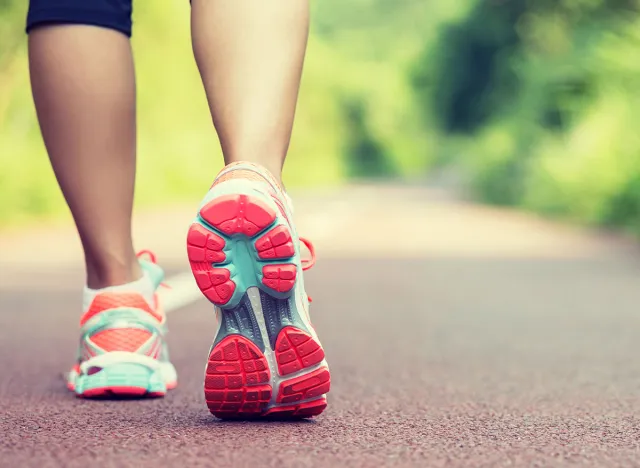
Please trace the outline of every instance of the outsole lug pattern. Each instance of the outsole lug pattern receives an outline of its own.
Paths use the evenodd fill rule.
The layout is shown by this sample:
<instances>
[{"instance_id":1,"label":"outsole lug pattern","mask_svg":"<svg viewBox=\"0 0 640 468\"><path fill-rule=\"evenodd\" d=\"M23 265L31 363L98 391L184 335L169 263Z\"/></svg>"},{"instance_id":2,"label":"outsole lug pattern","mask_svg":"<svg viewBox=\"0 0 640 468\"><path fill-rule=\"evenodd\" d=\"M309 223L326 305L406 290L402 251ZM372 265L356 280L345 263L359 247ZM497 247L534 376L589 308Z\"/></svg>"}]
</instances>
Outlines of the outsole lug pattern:
<instances>
[{"instance_id":1,"label":"outsole lug pattern","mask_svg":"<svg viewBox=\"0 0 640 468\"><path fill-rule=\"evenodd\" d=\"M187 252L193 274L199 288L208 299L216 304L223 305L229 302L236 288L235 282L230 279L230 270L223 268L216 268L211 265L226 261L226 255L224 251L226 244L224 239L197 223L193 223L189 229L187 237Z\"/></svg>"},{"instance_id":2,"label":"outsole lug pattern","mask_svg":"<svg viewBox=\"0 0 640 468\"><path fill-rule=\"evenodd\" d=\"M270 374L266 358L251 341L244 337L236 335L227 337L215 346L210 355L207 365L205 380L205 398L210 412L216 416L227 417L255 416L263 413L271 398L272 389L269 383Z\"/></svg>"},{"instance_id":3,"label":"outsole lug pattern","mask_svg":"<svg viewBox=\"0 0 640 468\"><path fill-rule=\"evenodd\" d=\"M277 399L277 403L289 403L289 404L321 397L330 391L330 375L329 371L325 366L310 373L285 381L281 383Z\"/></svg>"},{"instance_id":4,"label":"outsole lug pattern","mask_svg":"<svg viewBox=\"0 0 640 468\"><path fill-rule=\"evenodd\" d=\"M285 225L279 225L269 231L261 237L255 242L255 247L260 258L265 260L290 258L295 254L295 250L289 230Z\"/></svg>"},{"instance_id":5,"label":"outsole lug pattern","mask_svg":"<svg viewBox=\"0 0 640 468\"><path fill-rule=\"evenodd\" d=\"M249 247L250 253L255 259L257 270L253 272L252 277L238 279L226 265L232 265L237 252L237 241L225 240L222 235L233 237L240 236L251 239L276 222L276 211L257 197L246 195L225 195L213 199L200 210L200 217L207 225L192 223L187 236L187 252L193 274L199 288L210 301L218 306L234 305L248 287L257 281L264 287L280 294L287 294L294 289L296 277L296 267L292 264L278 264L266 263L275 260L289 260L296 254L289 228L283 224L278 224L271 228L254 242L250 241L244 243ZM219 235L212 230L218 229Z\"/></svg>"},{"instance_id":6,"label":"outsole lug pattern","mask_svg":"<svg viewBox=\"0 0 640 468\"><path fill-rule=\"evenodd\" d=\"M325 355L321 345L309 334L294 327L286 327L281 330L276 341L275 351L279 374L285 376L320 363L324 359Z\"/></svg>"},{"instance_id":7,"label":"outsole lug pattern","mask_svg":"<svg viewBox=\"0 0 640 468\"><path fill-rule=\"evenodd\" d=\"M262 279L262 283L269 288L279 292L287 292L292 290L295 285L295 281L297 274L297 267L293 264L275 264L264 266L262 270L263 277Z\"/></svg>"},{"instance_id":8,"label":"outsole lug pattern","mask_svg":"<svg viewBox=\"0 0 640 468\"><path fill-rule=\"evenodd\" d=\"M275 220L276 214L274 210L259 198L246 195L239 194L237 195L225 195L215 198L203 207L200 211L201 217L209 224L227 235L238 234L243 234L249 237L253 237Z\"/></svg>"},{"instance_id":9,"label":"outsole lug pattern","mask_svg":"<svg viewBox=\"0 0 640 468\"><path fill-rule=\"evenodd\" d=\"M308 418L319 415L326 409L327 405L326 398L321 398L317 400L296 405L279 406L270 409L263 415L268 418L281 419L293 419Z\"/></svg>"}]
</instances>

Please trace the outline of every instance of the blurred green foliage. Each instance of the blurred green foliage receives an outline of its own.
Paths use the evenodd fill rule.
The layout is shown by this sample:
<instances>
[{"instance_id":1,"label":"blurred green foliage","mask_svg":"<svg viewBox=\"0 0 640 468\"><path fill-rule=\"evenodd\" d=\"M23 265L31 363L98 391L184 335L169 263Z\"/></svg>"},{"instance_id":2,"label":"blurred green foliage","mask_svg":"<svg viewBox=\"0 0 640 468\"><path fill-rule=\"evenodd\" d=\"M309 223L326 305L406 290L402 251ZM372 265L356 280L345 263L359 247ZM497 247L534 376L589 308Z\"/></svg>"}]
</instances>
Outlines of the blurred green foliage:
<instances>
[{"instance_id":1,"label":"blurred green foliage","mask_svg":"<svg viewBox=\"0 0 640 468\"><path fill-rule=\"evenodd\" d=\"M351 2L323 0L312 3L313 23L294 132L284 178L288 186L339 183L349 177L407 176L424 173L434 153L420 116L407 70L426 40L425 26L434 21L433 10L417 0L401 0L395 3L383 0L359 0ZM212 126L204 93L192 55L189 34L189 5L187 0L173 0L160 2L135 1L133 42L138 86L138 143L139 165L136 201L141 204L162 203L184 199L197 200L207 188L222 162L219 146ZM0 0L0 201L0 225L61 212L65 208L47 161L30 94L24 25L27 1L21 0Z\"/></svg>"},{"instance_id":2,"label":"blurred green foliage","mask_svg":"<svg viewBox=\"0 0 640 468\"><path fill-rule=\"evenodd\" d=\"M423 110L428 117L437 116L441 163L454 163L465 171L477 195L493 203L520 206L546 214L598 225L616 226L640 233L640 39L640 2L636 0L486 0L475 2L467 13L444 27L436 45L426 47L412 71L414 85L421 100L430 104Z\"/></svg>"},{"instance_id":3,"label":"blurred green foliage","mask_svg":"<svg viewBox=\"0 0 640 468\"><path fill-rule=\"evenodd\" d=\"M420 0L320 0L313 2L312 30L290 155L285 176L288 185L335 184L351 177L418 177L434 165L453 165L465 174L476 194L487 202L517 206L586 223L617 226L640 233L640 77L640 0L490 0L431 2ZM189 37L189 9L186 0L164 2L136 2L133 44L137 69L139 117L139 169L137 201L144 204L199 198L223 163L191 51ZM0 0L0 224L59 212L64 206L47 163L30 96L24 31L25 1Z\"/></svg>"}]
</instances>

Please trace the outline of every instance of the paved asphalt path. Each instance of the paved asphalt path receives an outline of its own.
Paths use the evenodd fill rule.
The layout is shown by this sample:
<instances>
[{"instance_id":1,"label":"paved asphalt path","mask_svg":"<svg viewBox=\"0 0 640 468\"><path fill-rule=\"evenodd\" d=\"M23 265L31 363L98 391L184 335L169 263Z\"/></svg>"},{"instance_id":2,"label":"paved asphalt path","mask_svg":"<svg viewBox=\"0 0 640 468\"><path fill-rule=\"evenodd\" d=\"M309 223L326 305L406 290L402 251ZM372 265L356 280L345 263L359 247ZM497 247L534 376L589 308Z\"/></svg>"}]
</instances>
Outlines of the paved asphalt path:
<instances>
[{"instance_id":1,"label":"paved asphalt path","mask_svg":"<svg viewBox=\"0 0 640 468\"><path fill-rule=\"evenodd\" d=\"M0 467L272 466L276 467L335 466L463 466L467 467L572 466L640 467L640 254L629 241L544 222L524 215L465 204L426 189L361 186L330 195L299 196L300 227L318 238L319 262L307 275L314 322L328 355L333 378L328 410L315 420L298 422L223 422L208 414L202 391L204 365L214 328L211 306L200 300L170 313L170 343L181 386L164 399L139 401L82 401L65 390L60 374L70 366L75 349L81 274L77 267L77 246L64 254L65 245L74 243L67 227L3 236L0 273ZM165 228L165 240L147 239L159 245L171 273L183 271L181 228ZM183 215L178 208L170 215L149 215L145 225L175 226Z\"/></svg>"}]
</instances>

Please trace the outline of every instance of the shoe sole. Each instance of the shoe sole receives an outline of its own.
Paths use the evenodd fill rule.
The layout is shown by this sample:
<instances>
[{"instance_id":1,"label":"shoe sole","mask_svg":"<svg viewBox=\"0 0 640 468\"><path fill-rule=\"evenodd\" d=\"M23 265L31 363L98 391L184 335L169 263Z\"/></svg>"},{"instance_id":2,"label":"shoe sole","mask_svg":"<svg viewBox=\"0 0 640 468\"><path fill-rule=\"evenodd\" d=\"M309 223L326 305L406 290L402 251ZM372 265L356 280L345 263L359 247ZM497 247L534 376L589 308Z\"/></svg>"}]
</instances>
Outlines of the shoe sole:
<instances>
[{"instance_id":1,"label":"shoe sole","mask_svg":"<svg viewBox=\"0 0 640 468\"><path fill-rule=\"evenodd\" d=\"M166 382L160 369L152 369L144 365L124 362L113 364L103 368L90 366L88 374L74 374L67 377L67 385L70 391L74 391L77 397L84 398L119 398L137 398L144 397L155 398L164 396L168 390L175 388L176 381Z\"/></svg>"},{"instance_id":2,"label":"shoe sole","mask_svg":"<svg viewBox=\"0 0 640 468\"><path fill-rule=\"evenodd\" d=\"M211 413L220 418L250 418L255 417L306 418L318 415L327 407L326 395L330 388L330 376L322 347L300 317L294 295L297 277L301 274L300 261L286 219L279 211L256 195L235 193L215 197L201 208L198 217L189 229L187 240L188 257L197 285L208 300L221 309L220 328L209 353L204 384L206 402Z\"/></svg>"}]
</instances>

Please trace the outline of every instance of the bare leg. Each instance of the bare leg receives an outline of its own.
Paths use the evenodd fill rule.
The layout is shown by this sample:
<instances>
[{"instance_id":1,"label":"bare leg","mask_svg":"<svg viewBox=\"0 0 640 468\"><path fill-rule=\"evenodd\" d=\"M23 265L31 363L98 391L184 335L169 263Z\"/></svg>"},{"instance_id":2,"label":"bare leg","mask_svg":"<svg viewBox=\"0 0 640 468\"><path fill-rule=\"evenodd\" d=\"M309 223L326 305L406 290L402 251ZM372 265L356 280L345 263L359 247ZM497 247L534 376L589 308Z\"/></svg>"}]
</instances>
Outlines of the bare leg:
<instances>
[{"instance_id":1,"label":"bare leg","mask_svg":"<svg viewBox=\"0 0 640 468\"><path fill-rule=\"evenodd\" d=\"M84 248L87 271L87 286L94 289L130 282L142 276L132 244L131 220L135 173L135 86L133 62L129 40L125 35L110 29L81 25L55 25L35 28L29 35L29 56L33 95L43 136L55 174L74 218Z\"/></svg>"},{"instance_id":2,"label":"bare leg","mask_svg":"<svg viewBox=\"0 0 640 468\"><path fill-rule=\"evenodd\" d=\"M308 34L309 10L308 0L271 0L267 1L247 0L193 0L191 17L193 49L205 88L214 124L218 133L226 163L249 161L263 165L279 180L289 144Z\"/></svg>"}]
</instances>

